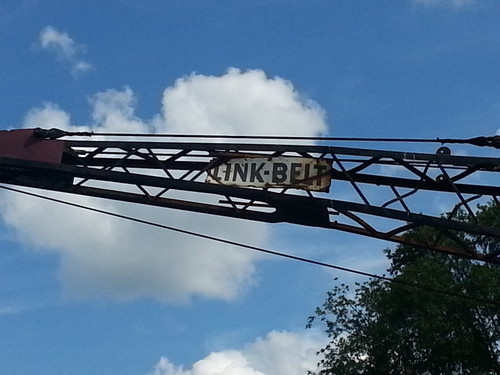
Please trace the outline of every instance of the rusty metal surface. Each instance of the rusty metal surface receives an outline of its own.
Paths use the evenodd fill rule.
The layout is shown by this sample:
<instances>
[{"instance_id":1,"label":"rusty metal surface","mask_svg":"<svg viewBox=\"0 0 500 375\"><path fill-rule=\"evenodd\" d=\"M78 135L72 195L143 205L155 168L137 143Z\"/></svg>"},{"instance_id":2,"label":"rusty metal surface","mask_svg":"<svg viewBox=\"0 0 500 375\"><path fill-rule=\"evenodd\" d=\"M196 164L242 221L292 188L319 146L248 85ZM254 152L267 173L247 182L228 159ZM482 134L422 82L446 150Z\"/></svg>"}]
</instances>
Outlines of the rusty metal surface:
<instances>
[{"instance_id":1,"label":"rusty metal surface","mask_svg":"<svg viewBox=\"0 0 500 375\"><path fill-rule=\"evenodd\" d=\"M330 187L331 179L331 160L314 158L272 157L265 158L259 157L253 158L232 158L222 163L218 164L207 172L206 183L243 187L272 188L290 188L324 192L328 192Z\"/></svg>"},{"instance_id":2,"label":"rusty metal surface","mask_svg":"<svg viewBox=\"0 0 500 375\"><path fill-rule=\"evenodd\" d=\"M26 160L39 161L53 163L60 163L62 157L64 145L63 141L46 140L35 137L32 129L20 129L22 130L0 131L0 157L6 157Z\"/></svg>"},{"instance_id":3,"label":"rusty metal surface","mask_svg":"<svg viewBox=\"0 0 500 375\"><path fill-rule=\"evenodd\" d=\"M13 138L16 147L6 141L5 133L1 135L4 155L0 154L0 181L8 183L196 212L272 223L283 222L333 229L398 243L409 243L403 234L408 230L431 226L450 239L450 245L445 248L422 238L412 238L410 243L429 249L500 264L500 254L480 254L458 239L453 243L456 231L484 236L500 242L500 229L472 223L465 224L452 217L442 217L429 200L442 201L452 207L460 207L473 216L475 204L490 200L500 206L500 158L491 157L457 156L448 153L428 154L322 146L216 143L82 141L40 140L41 144L47 144L48 155L25 154L21 145L30 138L28 131L23 131ZM270 186L264 179L264 172L268 170L272 180L274 163L260 167L264 160L274 160L281 164L281 175L275 175L275 181L292 182L291 170L296 180L306 180L306 165L314 165L319 160L325 160L331 169L326 170L333 187L332 192L308 190L302 193L288 184ZM223 164L232 166L227 179L238 186L222 184L220 180L226 173ZM53 148L65 145L61 164ZM208 174L214 179L216 183L205 183ZM430 211L424 210L423 205L430 206ZM242 181L251 183L242 187ZM255 187L255 181L264 185ZM287 169L286 177L283 164Z\"/></svg>"}]
</instances>

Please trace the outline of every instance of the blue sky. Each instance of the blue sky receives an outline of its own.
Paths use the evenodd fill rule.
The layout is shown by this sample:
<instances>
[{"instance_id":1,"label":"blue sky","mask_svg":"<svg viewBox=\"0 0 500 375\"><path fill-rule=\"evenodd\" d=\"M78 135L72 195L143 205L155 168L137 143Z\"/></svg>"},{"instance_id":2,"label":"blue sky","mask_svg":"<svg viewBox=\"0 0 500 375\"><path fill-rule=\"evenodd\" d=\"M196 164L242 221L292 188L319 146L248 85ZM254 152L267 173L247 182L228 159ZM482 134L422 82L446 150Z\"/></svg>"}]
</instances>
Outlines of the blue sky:
<instances>
[{"instance_id":1,"label":"blue sky","mask_svg":"<svg viewBox=\"0 0 500 375\"><path fill-rule=\"evenodd\" d=\"M38 126L112 131L308 135L435 138L442 137L464 138L497 133L500 127L500 4L495 0L387 0L372 1L308 0L177 0L125 1L4 0L0 6L0 96L1 130ZM0 372L9 374L210 375L264 375L305 374L317 361L314 353L326 340L319 332L304 330L309 315L320 305L335 276L350 284L357 277L300 263L256 255L245 251L51 204L0 191ZM71 200L185 228L371 272L381 272L386 264L382 250L390 244L337 232L286 225L268 225L99 201L81 197ZM375 148L393 148L435 152L435 145L379 145ZM497 155L494 151L459 148L458 152ZM340 197L350 197L346 192L336 191Z\"/></svg>"}]
</instances>

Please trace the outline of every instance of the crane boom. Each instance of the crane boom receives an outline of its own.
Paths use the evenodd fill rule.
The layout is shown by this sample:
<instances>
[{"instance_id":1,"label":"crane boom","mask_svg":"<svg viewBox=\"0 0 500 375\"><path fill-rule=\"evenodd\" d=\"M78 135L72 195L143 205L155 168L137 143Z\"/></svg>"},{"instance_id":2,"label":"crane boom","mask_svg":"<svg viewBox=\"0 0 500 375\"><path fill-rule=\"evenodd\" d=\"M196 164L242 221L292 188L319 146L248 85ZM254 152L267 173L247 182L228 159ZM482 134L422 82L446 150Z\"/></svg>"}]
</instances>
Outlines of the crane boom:
<instances>
[{"instance_id":1,"label":"crane boom","mask_svg":"<svg viewBox=\"0 0 500 375\"><path fill-rule=\"evenodd\" d=\"M0 132L0 182L63 192L243 219L274 223L282 222L333 229L399 243L406 243L434 250L493 263L500 263L500 253L480 254L456 233L462 232L500 241L500 229L473 222L462 222L452 216L442 217L433 210L422 212L422 202L435 199L465 210L474 217L472 203L486 197L499 205L500 189L499 184L500 158L490 157L455 156L442 146L436 154L415 153L317 145L286 145L278 144L165 142L80 139L73 139L59 130L25 129ZM447 246L437 244L423 235L419 238L407 238L403 232L431 225L449 238ZM318 191L307 188L307 181L318 181L326 176L331 186ZM265 177L271 175L269 182Z\"/></svg>"}]
</instances>

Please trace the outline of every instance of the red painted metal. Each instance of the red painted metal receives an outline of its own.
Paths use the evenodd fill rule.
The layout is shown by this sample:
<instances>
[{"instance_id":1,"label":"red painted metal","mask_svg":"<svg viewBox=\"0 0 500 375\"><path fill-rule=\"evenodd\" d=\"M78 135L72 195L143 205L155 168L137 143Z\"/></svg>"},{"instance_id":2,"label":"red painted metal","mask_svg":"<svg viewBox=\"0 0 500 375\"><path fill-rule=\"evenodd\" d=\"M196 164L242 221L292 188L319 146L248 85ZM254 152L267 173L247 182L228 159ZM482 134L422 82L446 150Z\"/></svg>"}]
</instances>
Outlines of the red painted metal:
<instances>
[{"instance_id":1,"label":"red painted metal","mask_svg":"<svg viewBox=\"0 0 500 375\"><path fill-rule=\"evenodd\" d=\"M22 129L20 130L0 131L0 157L4 157L11 158L60 164L61 162L65 141L41 139L33 136L33 129Z\"/></svg>"},{"instance_id":2,"label":"red painted metal","mask_svg":"<svg viewBox=\"0 0 500 375\"><path fill-rule=\"evenodd\" d=\"M500 207L500 186L498 182L500 159L495 157L479 157L452 155L449 149L440 148L436 154L348 148L324 145L275 145L264 143L247 144L231 143L200 143L87 140L55 140L60 137L93 135L89 133L71 133L56 129L37 129L33 130L0 131L0 182L10 184L209 214L272 223L284 222L333 229L388 241L420 247L492 263L500 264L500 251L494 247L487 253L478 250L467 242L468 235L480 236L486 243L497 244L500 240L500 228L475 222L465 223L453 215L445 217L436 214L434 206L419 203L429 198L427 192L433 191L454 206L454 211L461 209L474 218L474 204L490 201ZM314 191L301 194L294 189L282 189L247 187L204 183L204 175L229 160L245 158L271 158L275 157L325 159L331 162L330 176L337 190L342 186L346 188L348 200ZM446 247L437 245L435 240L425 236L427 225L439 231L439 238L446 238ZM253 171L254 180L264 180L265 169L258 164ZM416 235L409 240L403 233L412 229ZM242 179L247 173L243 167L235 176ZM384 175L389 165L392 172L388 175Z\"/></svg>"}]
</instances>

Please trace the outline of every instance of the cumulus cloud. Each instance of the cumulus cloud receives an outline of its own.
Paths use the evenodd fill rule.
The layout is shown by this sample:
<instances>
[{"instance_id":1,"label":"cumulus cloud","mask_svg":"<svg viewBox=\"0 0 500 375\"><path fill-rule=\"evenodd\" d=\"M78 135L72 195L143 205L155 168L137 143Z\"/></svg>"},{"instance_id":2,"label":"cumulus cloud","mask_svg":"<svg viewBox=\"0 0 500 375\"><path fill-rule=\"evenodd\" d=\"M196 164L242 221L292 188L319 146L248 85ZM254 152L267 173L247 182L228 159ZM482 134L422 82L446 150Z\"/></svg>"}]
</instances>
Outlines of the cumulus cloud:
<instances>
[{"instance_id":1,"label":"cumulus cloud","mask_svg":"<svg viewBox=\"0 0 500 375\"><path fill-rule=\"evenodd\" d=\"M86 48L84 45L76 43L66 32L62 32L51 26L47 26L40 31L39 40L41 48L52 53L61 61L69 65L71 74L75 79L92 68L91 64L90 64L79 57L86 53Z\"/></svg>"},{"instance_id":2,"label":"cumulus cloud","mask_svg":"<svg viewBox=\"0 0 500 375\"><path fill-rule=\"evenodd\" d=\"M150 126L144 121L135 116L135 106L137 101L132 90L128 86L121 90L111 89L104 92L96 93L89 101L92 107L92 117L95 127L107 132L139 133L148 132Z\"/></svg>"},{"instance_id":3,"label":"cumulus cloud","mask_svg":"<svg viewBox=\"0 0 500 375\"><path fill-rule=\"evenodd\" d=\"M150 375L302 375L314 370L318 361L316 353L326 342L325 337L309 332L302 334L287 332L272 331L264 338L260 338L247 345L241 350L230 350L214 352L193 364L192 368L184 370L182 366L175 365L165 357L161 358Z\"/></svg>"},{"instance_id":4,"label":"cumulus cloud","mask_svg":"<svg viewBox=\"0 0 500 375\"><path fill-rule=\"evenodd\" d=\"M254 271L258 255L231 246L165 231L10 193L0 195L0 218L15 229L19 237L32 248L60 253L61 266L58 274L65 292L70 297L84 298L101 297L123 300L151 298L170 303L182 303L197 296L227 300L237 297L255 282ZM54 127L79 131L92 129L98 132L160 132L254 134L292 134L315 135L325 130L324 114L317 104L302 100L289 82L279 78L269 78L261 71L242 72L232 69L220 77L193 75L181 79L173 86L166 89L163 101L164 110L148 123L135 115L136 98L131 88L113 89L98 93L91 98L92 114L91 124L79 126L72 125L70 115L54 104L47 103L40 108L31 109L25 119L25 127ZM269 236L269 227L264 224L172 210L155 208L85 197L63 197L77 203L207 234L262 246ZM260 101L259 94L266 96L266 86L271 94L274 105ZM204 108L191 118L194 103ZM288 108L296 116L291 116L282 108ZM57 193L42 192L51 196Z\"/></svg>"},{"instance_id":5,"label":"cumulus cloud","mask_svg":"<svg viewBox=\"0 0 500 375\"><path fill-rule=\"evenodd\" d=\"M298 135L320 134L326 131L324 111L313 101L301 98L290 82L278 77L269 79L261 69L243 72L232 67L225 75L219 77L194 74L177 80L173 86L166 89L163 98L164 121L157 123L158 130L179 133L210 134L215 130L220 134Z\"/></svg>"},{"instance_id":6,"label":"cumulus cloud","mask_svg":"<svg viewBox=\"0 0 500 375\"><path fill-rule=\"evenodd\" d=\"M35 108L31 109L25 117L24 122L24 127L29 128L34 128L38 127L47 128L53 128L66 129L71 127L70 122L70 117L67 113L62 110L55 104L48 102L39 108Z\"/></svg>"}]
</instances>

